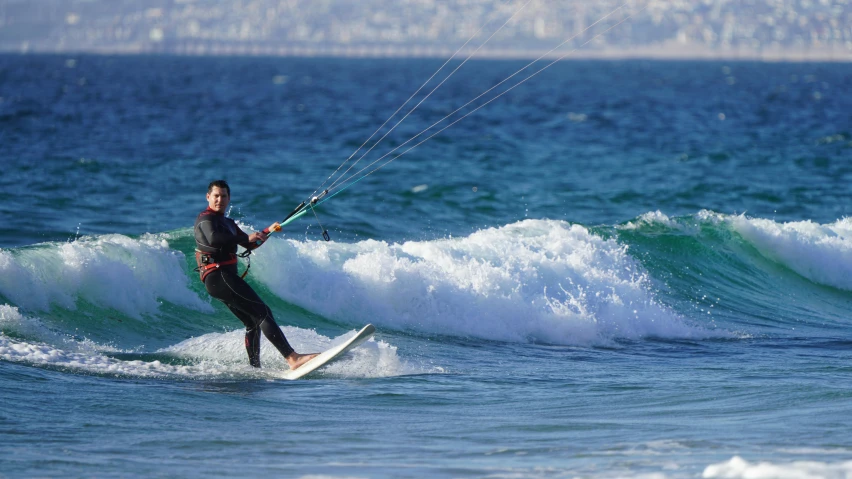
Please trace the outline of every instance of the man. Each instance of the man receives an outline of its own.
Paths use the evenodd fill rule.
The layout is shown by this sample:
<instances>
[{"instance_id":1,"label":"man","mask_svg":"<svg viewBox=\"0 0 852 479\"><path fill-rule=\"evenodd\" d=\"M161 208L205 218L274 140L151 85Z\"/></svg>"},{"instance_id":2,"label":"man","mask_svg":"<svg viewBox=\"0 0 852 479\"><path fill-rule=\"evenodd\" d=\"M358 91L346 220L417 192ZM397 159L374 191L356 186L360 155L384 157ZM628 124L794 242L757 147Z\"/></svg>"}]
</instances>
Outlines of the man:
<instances>
[{"instance_id":1,"label":"man","mask_svg":"<svg viewBox=\"0 0 852 479\"><path fill-rule=\"evenodd\" d=\"M260 368L260 335L261 331L286 359L291 369L295 369L316 356L316 354L300 354L295 352L276 323L270 309L255 292L237 273L237 245L242 246L250 251L265 242L269 233L280 228L279 224L275 223L263 231L246 234L225 213L230 201L230 187L223 179L209 183L207 195L208 208L199 214L195 222L196 258L201 279L210 295L224 303L246 326L245 344L251 366Z\"/></svg>"}]
</instances>

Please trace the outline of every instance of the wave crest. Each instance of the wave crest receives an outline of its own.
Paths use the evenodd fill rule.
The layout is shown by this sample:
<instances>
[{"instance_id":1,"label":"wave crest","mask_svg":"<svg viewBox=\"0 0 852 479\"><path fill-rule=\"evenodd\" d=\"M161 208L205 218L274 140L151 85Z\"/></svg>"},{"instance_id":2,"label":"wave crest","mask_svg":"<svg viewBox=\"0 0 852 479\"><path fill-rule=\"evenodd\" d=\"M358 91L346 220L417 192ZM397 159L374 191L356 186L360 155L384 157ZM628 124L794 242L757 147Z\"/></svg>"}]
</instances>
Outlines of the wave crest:
<instances>
[{"instance_id":1,"label":"wave crest","mask_svg":"<svg viewBox=\"0 0 852 479\"><path fill-rule=\"evenodd\" d=\"M832 224L821 225L810 221L779 223L766 219L752 219L741 215L729 218L730 223L735 231L752 244L766 258L781 264L813 282L852 292L852 219L845 218Z\"/></svg>"},{"instance_id":2,"label":"wave crest","mask_svg":"<svg viewBox=\"0 0 852 479\"><path fill-rule=\"evenodd\" d=\"M67 243L48 243L12 250L0 250L0 293L16 305L29 310L47 310L53 304L68 309L75 309L78 300L82 299L97 306L116 310L135 318L158 311L160 300L196 310L210 312L213 308L190 289L187 277L183 253L170 249L164 235L146 235L138 239L115 234L96 237L86 237Z\"/></svg>"},{"instance_id":3,"label":"wave crest","mask_svg":"<svg viewBox=\"0 0 852 479\"><path fill-rule=\"evenodd\" d=\"M686 325L679 316L655 300L652 283L642 266L628 254L628 247L594 234L582 226L552 220L527 220L502 227L485 229L464 238L394 244L370 240L353 244L273 240L256 253L256 277L281 298L327 317L350 323L372 323L398 329L407 329L432 334L446 334L516 342L536 342L573 345L602 343L620 338L661 337L693 337L706 335L703 330Z\"/></svg>"}]
</instances>

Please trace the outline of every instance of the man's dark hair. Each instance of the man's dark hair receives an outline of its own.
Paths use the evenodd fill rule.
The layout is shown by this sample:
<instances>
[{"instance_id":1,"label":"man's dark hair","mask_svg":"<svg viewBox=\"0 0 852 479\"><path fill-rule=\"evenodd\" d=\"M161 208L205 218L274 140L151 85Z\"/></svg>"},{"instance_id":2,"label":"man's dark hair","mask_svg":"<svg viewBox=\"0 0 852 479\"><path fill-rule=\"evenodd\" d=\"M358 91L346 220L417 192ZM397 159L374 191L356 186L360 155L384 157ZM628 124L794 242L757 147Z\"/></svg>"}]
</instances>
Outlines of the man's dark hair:
<instances>
[{"instance_id":1,"label":"man's dark hair","mask_svg":"<svg viewBox=\"0 0 852 479\"><path fill-rule=\"evenodd\" d=\"M230 195L230 188L228 184L225 180L217 180L213 181L209 184L207 193L211 193L213 188L216 187L227 190L228 192L229 197Z\"/></svg>"}]
</instances>

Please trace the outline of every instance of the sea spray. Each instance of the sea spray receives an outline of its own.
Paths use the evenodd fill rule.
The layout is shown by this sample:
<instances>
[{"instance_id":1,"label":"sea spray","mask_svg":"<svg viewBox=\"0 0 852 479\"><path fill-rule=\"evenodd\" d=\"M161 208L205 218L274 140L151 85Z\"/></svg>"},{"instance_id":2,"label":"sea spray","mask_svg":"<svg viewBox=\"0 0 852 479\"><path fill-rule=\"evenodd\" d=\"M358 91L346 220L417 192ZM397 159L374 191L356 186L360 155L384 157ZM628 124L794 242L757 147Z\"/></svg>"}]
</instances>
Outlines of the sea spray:
<instances>
[{"instance_id":1,"label":"sea spray","mask_svg":"<svg viewBox=\"0 0 852 479\"><path fill-rule=\"evenodd\" d=\"M426 372L402 360L397 353L397 348L384 341L372 338L350 352L342 359L323 369L321 375L345 377L382 377ZM243 341L244 331L233 331L226 333L212 333L192 338L159 351L179 357L200 361L210 361L222 364L240 365L246 363L245 350ZM356 331L351 331L332 338L321 335L312 330L286 326L281 329L297 351L310 352L321 352L342 343L351 337ZM263 367L275 370L286 370L288 366L284 358L265 338L261 343L261 363Z\"/></svg>"}]
</instances>

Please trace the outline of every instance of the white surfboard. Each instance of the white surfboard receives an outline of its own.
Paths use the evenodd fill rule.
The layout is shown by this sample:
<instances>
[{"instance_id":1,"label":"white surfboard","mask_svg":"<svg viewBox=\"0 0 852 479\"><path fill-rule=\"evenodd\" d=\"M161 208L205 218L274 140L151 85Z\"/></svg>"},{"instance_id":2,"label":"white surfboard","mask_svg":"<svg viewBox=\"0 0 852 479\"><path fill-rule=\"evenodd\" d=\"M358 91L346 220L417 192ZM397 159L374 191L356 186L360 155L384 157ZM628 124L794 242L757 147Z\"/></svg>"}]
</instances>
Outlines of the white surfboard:
<instances>
[{"instance_id":1,"label":"white surfboard","mask_svg":"<svg viewBox=\"0 0 852 479\"><path fill-rule=\"evenodd\" d=\"M375 331L375 327L369 324L364 327L355 335L345 342L323 352L295 370L289 370L283 374L283 379L292 380L298 379L324 366L329 364L342 357L345 353L361 344L372 336Z\"/></svg>"}]
</instances>

